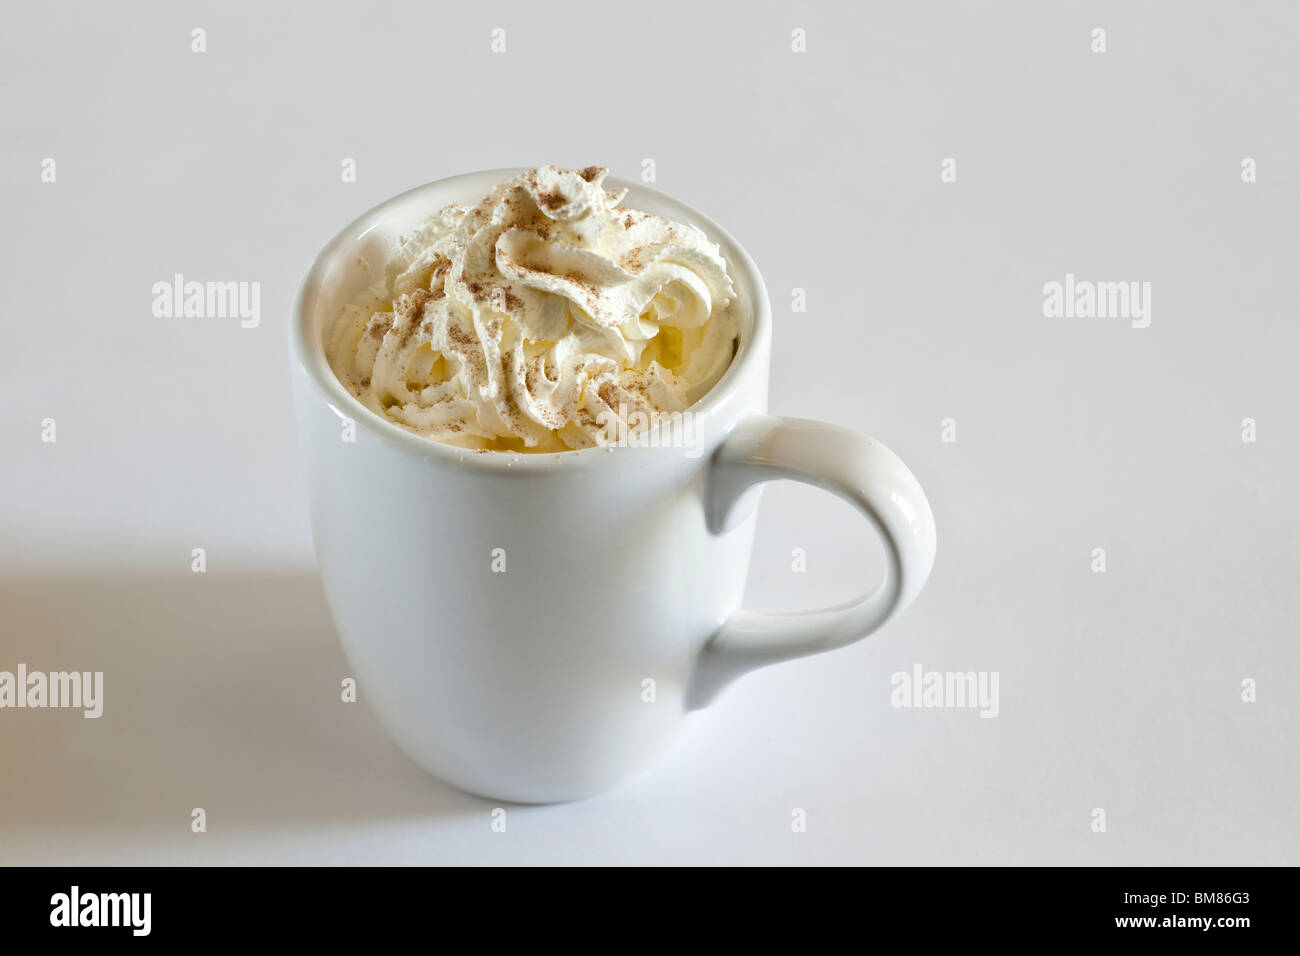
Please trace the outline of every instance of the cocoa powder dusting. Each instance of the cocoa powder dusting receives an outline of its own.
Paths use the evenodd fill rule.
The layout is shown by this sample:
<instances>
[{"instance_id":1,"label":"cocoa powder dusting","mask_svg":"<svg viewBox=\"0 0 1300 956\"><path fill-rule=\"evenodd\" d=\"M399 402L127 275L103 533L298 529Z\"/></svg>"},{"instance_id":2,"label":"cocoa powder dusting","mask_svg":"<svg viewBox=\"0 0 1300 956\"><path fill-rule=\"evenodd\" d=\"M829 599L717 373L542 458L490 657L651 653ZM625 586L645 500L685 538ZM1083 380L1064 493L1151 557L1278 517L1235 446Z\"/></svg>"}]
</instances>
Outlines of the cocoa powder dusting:
<instances>
[{"instance_id":1,"label":"cocoa powder dusting","mask_svg":"<svg viewBox=\"0 0 1300 956\"><path fill-rule=\"evenodd\" d=\"M450 258L440 254L436 258L431 272L430 289L432 298L436 300L441 299L446 296L445 281L452 264Z\"/></svg>"},{"instance_id":2,"label":"cocoa powder dusting","mask_svg":"<svg viewBox=\"0 0 1300 956\"><path fill-rule=\"evenodd\" d=\"M462 350L469 349L477 345L476 340L462 329L459 325L450 324L446 331L446 335L449 342Z\"/></svg>"},{"instance_id":3,"label":"cocoa powder dusting","mask_svg":"<svg viewBox=\"0 0 1300 956\"><path fill-rule=\"evenodd\" d=\"M386 334L393 326L395 319L395 314L388 312L377 312L372 315L367 327L367 334L377 341L382 341Z\"/></svg>"},{"instance_id":4,"label":"cocoa powder dusting","mask_svg":"<svg viewBox=\"0 0 1300 956\"><path fill-rule=\"evenodd\" d=\"M554 189L538 196L538 203L541 208L549 212L554 212L561 208L566 204L567 200L563 193L558 189Z\"/></svg>"},{"instance_id":5,"label":"cocoa powder dusting","mask_svg":"<svg viewBox=\"0 0 1300 956\"><path fill-rule=\"evenodd\" d=\"M427 290L417 290L400 297L394 306L395 314L404 320L405 326L400 337L399 348L405 346L418 328L423 317L424 304L432 298L432 293Z\"/></svg>"}]
</instances>

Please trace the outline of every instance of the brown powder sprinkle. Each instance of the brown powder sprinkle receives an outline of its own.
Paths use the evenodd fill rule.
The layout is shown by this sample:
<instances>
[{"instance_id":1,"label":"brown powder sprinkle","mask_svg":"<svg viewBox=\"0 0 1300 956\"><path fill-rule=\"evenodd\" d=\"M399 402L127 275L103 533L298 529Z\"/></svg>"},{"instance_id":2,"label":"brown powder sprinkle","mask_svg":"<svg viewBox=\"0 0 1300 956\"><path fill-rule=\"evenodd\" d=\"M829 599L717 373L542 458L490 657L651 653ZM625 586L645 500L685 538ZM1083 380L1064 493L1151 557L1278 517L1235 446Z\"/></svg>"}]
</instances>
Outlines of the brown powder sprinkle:
<instances>
[{"instance_id":1,"label":"brown powder sprinkle","mask_svg":"<svg viewBox=\"0 0 1300 956\"><path fill-rule=\"evenodd\" d=\"M418 290L414 292L402 295L394 305L394 310L406 323L401 335L399 347L404 347L418 328L422 319L425 303L432 298L432 293L427 290Z\"/></svg>"},{"instance_id":2,"label":"brown powder sprinkle","mask_svg":"<svg viewBox=\"0 0 1300 956\"><path fill-rule=\"evenodd\" d=\"M517 402L512 390L507 388L502 393L501 397L500 410L504 412L502 416L506 423L520 430L524 421L524 415Z\"/></svg>"},{"instance_id":3,"label":"brown powder sprinkle","mask_svg":"<svg viewBox=\"0 0 1300 956\"><path fill-rule=\"evenodd\" d=\"M570 271L563 273L557 273L556 276L570 282L582 293L585 300L584 307L594 318L599 318L604 312L599 306L599 299L600 291L597 285L577 272Z\"/></svg>"},{"instance_id":4,"label":"brown powder sprinkle","mask_svg":"<svg viewBox=\"0 0 1300 956\"><path fill-rule=\"evenodd\" d=\"M574 284L588 293L593 296L597 294L597 286L592 281L576 271L568 271L563 273L556 273L557 277L565 279Z\"/></svg>"},{"instance_id":5,"label":"brown powder sprinkle","mask_svg":"<svg viewBox=\"0 0 1300 956\"><path fill-rule=\"evenodd\" d=\"M578 175L585 181L589 183L593 182L602 170L602 167L592 165L584 168L578 171Z\"/></svg>"},{"instance_id":6,"label":"brown powder sprinkle","mask_svg":"<svg viewBox=\"0 0 1300 956\"><path fill-rule=\"evenodd\" d=\"M432 298L436 300L443 298L446 294L445 283L447 275L452 265L451 259L441 254L437 254L432 268L430 280L430 290Z\"/></svg>"},{"instance_id":7,"label":"brown powder sprinkle","mask_svg":"<svg viewBox=\"0 0 1300 956\"><path fill-rule=\"evenodd\" d=\"M467 333L458 325L448 325L446 333L448 341L461 349L471 349L476 347L478 343L476 339Z\"/></svg>"},{"instance_id":8,"label":"brown powder sprinkle","mask_svg":"<svg viewBox=\"0 0 1300 956\"><path fill-rule=\"evenodd\" d=\"M539 379L549 382L553 380L546 374L546 359L544 355L537 355L525 365L525 387L527 392L531 394L537 390Z\"/></svg>"},{"instance_id":9,"label":"brown powder sprinkle","mask_svg":"<svg viewBox=\"0 0 1300 956\"><path fill-rule=\"evenodd\" d=\"M394 313L406 319L414 319L422 316L424 305L433 296L429 290L420 289L413 292L402 294L394 304Z\"/></svg>"},{"instance_id":10,"label":"brown powder sprinkle","mask_svg":"<svg viewBox=\"0 0 1300 956\"><path fill-rule=\"evenodd\" d=\"M564 206L568 201L562 192L557 189L554 189L538 196L538 203L541 208L549 212L555 212Z\"/></svg>"}]
</instances>

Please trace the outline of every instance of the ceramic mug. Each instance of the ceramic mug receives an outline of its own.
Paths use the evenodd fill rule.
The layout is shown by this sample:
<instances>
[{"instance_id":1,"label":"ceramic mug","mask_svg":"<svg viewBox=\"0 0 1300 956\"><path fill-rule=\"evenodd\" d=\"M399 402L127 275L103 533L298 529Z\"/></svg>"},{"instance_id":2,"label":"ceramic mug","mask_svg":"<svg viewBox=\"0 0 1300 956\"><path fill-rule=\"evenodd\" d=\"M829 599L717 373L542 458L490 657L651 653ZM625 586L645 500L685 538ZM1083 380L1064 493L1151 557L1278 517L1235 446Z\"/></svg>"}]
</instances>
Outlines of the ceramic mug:
<instances>
[{"instance_id":1,"label":"ceramic mug","mask_svg":"<svg viewBox=\"0 0 1300 956\"><path fill-rule=\"evenodd\" d=\"M914 600L932 570L936 541L932 511L917 480L894 454L873 439L831 424L766 415L772 320L767 292L753 260L723 228L697 211L641 184L610 180L629 189L624 205L695 225L720 246L736 284L741 329L737 351L727 372L671 433L665 426L619 445L553 454L478 453L419 437L369 411L336 379L325 358L323 338L343 303L381 274L396 238L447 203L471 204L521 170L492 170L429 183L381 204L341 231L315 259L296 298L291 333L294 392L306 459L314 540L328 605L359 690L398 745L419 765L456 788L510 802L556 802L593 795L648 767L671 746L692 711L708 704L728 681L756 667L846 645L874 631ZM880 535L887 559L884 583L857 600L826 609L780 614L740 609L761 484L780 477L817 485L853 503Z\"/></svg>"}]
</instances>

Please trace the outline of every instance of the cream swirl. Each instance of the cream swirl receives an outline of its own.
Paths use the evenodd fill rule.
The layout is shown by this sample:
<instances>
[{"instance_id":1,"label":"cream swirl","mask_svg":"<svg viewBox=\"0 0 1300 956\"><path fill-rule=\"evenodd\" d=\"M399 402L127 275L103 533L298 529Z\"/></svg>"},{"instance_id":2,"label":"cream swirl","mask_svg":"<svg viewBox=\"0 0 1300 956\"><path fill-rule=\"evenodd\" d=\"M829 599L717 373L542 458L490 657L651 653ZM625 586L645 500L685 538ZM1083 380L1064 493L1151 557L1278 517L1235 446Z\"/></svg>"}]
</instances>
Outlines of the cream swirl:
<instances>
[{"instance_id":1,"label":"cream swirl","mask_svg":"<svg viewBox=\"0 0 1300 956\"><path fill-rule=\"evenodd\" d=\"M568 171L547 165L500 185L474 207L447 206L401 241L382 281L342 312L330 336L329 361L342 382L371 409L410 430L439 441L472 448L537 452L589 447L654 425L694 403L717 381L732 359L737 332L734 288L718 246L695 227L618 206L627 191L604 189L605 167Z\"/></svg>"}]
</instances>

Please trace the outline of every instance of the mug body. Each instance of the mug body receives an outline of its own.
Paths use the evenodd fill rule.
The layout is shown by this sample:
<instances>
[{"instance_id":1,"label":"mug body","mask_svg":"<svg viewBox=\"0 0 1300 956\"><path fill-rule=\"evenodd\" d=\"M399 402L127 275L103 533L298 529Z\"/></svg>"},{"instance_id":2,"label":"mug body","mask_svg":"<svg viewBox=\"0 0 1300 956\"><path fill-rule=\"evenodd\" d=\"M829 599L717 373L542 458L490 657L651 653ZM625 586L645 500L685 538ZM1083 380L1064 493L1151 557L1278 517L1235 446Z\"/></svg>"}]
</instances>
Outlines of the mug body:
<instances>
[{"instance_id":1,"label":"mug body","mask_svg":"<svg viewBox=\"0 0 1300 956\"><path fill-rule=\"evenodd\" d=\"M459 789L514 802L553 802L593 795L646 768L671 746L687 716L686 689L701 648L741 602L752 540L754 499L728 534L712 535L705 525L704 495L711 455L741 420L766 411L771 321L766 291L748 254L716 224L679 202L630 182L626 205L697 225L720 246L737 283L740 341L731 366L713 389L674 426L634 437L622 445L545 455L466 451L409 433L366 409L337 381L324 356L323 340L341 305L381 272L394 238L450 202L470 203L518 171L498 170L430 183L379 206L340 233L317 259L298 293L292 335L294 392L307 464L313 533L327 601L359 692L400 747L421 767Z\"/></svg>"}]
</instances>

